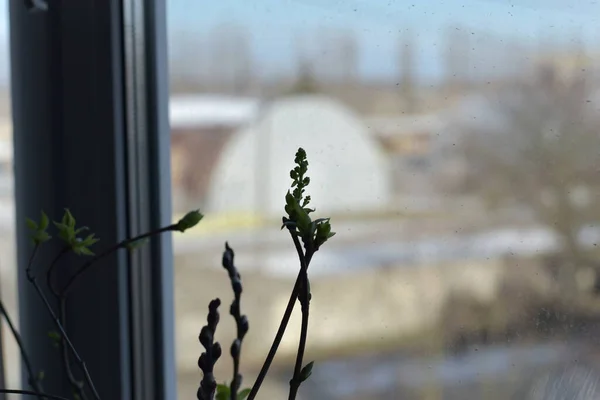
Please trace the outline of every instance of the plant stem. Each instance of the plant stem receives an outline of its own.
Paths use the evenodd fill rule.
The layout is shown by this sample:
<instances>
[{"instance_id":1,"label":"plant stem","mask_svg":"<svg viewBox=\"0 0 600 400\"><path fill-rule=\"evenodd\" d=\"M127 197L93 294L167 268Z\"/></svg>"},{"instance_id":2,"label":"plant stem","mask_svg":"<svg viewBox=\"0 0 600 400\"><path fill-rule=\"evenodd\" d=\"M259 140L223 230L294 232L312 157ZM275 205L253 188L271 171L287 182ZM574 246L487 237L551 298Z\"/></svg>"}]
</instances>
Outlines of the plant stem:
<instances>
[{"instance_id":1,"label":"plant stem","mask_svg":"<svg viewBox=\"0 0 600 400\"><path fill-rule=\"evenodd\" d=\"M60 293L61 296L66 296L76 280L85 272L99 260L110 255L120 249L124 248L134 242L167 232L175 230L177 228L177 224L173 224L168 226L151 231L122 241L116 244L95 256L88 261L72 275L65 286Z\"/></svg>"},{"instance_id":2,"label":"plant stem","mask_svg":"<svg viewBox=\"0 0 600 400\"><path fill-rule=\"evenodd\" d=\"M79 396L81 400L86 400L87 396L84 390L84 384L81 380L76 379L71 368L71 364L69 358L68 348L64 337L61 337L60 342L60 346L61 356L63 363L63 367L70 383L74 390ZM65 331L67 330L66 311L66 298L59 298L59 319Z\"/></svg>"},{"instance_id":3,"label":"plant stem","mask_svg":"<svg viewBox=\"0 0 600 400\"><path fill-rule=\"evenodd\" d=\"M11 389L6 389L0 388L0 393L9 394L30 395L41 397L44 397L48 399L55 400L69 400L69 399L59 396L47 394L36 391L23 390Z\"/></svg>"},{"instance_id":4,"label":"plant stem","mask_svg":"<svg viewBox=\"0 0 600 400\"><path fill-rule=\"evenodd\" d=\"M32 274L31 270L33 266L33 262L39 248L39 244L36 244L33 249L28 261L28 264L26 268L26 273L28 280Z\"/></svg>"},{"instance_id":5,"label":"plant stem","mask_svg":"<svg viewBox=\"0 0 600 400\"><path fill-rule=\"evenodd\" d=\"M292 238L300 261L301 267L300 275L301 279L301 293L299 290L299 297L301 305L302 317L300 337L293 376L290 382L290 391L288 400L295 400L297 395L298 390L302 382L301 373L308 331L310 295L309 291L309 287L306 258L307 254L312 254L312 250L310 248L306 249L306 255L302 249L300 242L297 236L292 233Z\"/></svg>"},{"instance_id":6,"label":"plant stem","mask_svg":"<svg viewBox=\"0 0 600 400\"><path fill-rule=\"evenodd\" d=\"M239 382L238 378L239 372L239 368L240 362L239 357L235 357L233 361L234 365L234 369L232 382L230 390L230 400L237 400L239 388Z\"/></svg>"},{"instance_id":7,"label":"plant stem","mask_svg":"<svg viewBox=\"0 0 600 400\"><path fill-rule=\"evenodd\" d=\"M299 271L295 284L279 327L271 347L257 378L248 396L248 400L254 400L266 376L281 342L286 329L297 299L301 285L302 271ZM307 254L305 260L307 267L310 265L312 254Z\"/></svg>"},{"instance_id":8,"label":"plant stem","mask_svg":"<svg viewBox=\"0 0 600 400\"><path fill-rule=\"evenodd\" d=\"M70 248L65 246L57 255L53 260L50 265L47 272L46 277L47 285L55 297L59 297L57 291L53 289L52 282L52 275L55 268L58 263L63 256L68 253L69 249Z\"/></svg>"},{"instance_id":9,"label":"plant stem","mask_svg":"<svg viewBox=\"0 0 600 400\"><path fill-rule=\"evenodd\" d=\"M59 329L61 336L65 341L80 367L85 377L86 382L89 386L96 400L100 400L100 397L94 385L86 365L78 353L68 336L59 320L53 310L46 297L43 293L34 276L30 275L27 277L34 287L39 296L44 303L57 328Z\"/></svg>"},{"instance_id":10,"label":"plant stem","mask_svg":"<svg viewBox=\"0 0 600 400\"><path fill-rule=\"evenodd\" d=\"M46 283L51 292L59 303L59 320L65 331L67 330L66 323L66 302L59 295L52 285L52 274L61 258L70 251L70 247L64 246L52 261L46 273ZM68 350L65 339L61 335L60 342L60 352L64 370L67 376L68 381L81 400L87 400L87 396L84 390L84 386L83 382L76 379L71 368Z\"/></svg>"},{"instance_id":11,"label":"plant stem","mask_svg":"<svg viewBox=\"0 0 600 400\"><path fill-rule=\"evenodd\" d=\"M21 357L28 373L29 377L29 384L33 390L39 393L44 392L33 370L32 364L30 359L25 349L24 344L20 335L13 323L1 299L0 301L0 312L3 316L7 323L18 346L21 354ZM38 398L42 399L45 397L40 397Z\"/></svg>"}]
</instances>

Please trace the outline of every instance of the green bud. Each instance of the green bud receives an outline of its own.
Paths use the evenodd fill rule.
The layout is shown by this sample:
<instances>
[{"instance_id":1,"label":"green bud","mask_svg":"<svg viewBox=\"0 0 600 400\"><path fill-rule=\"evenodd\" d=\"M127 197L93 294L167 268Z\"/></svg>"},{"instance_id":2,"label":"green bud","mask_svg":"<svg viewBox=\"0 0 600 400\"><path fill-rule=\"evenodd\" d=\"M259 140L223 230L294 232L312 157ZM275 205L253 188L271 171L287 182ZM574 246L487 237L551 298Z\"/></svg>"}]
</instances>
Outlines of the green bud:
<instances>
[{"instance_id":1,"label":"green bud","mask_svg":"<svg viewBox=\"0 0 600 400\"><path fill-rule=\"evenodd\" d=\"M199 212L199 210L189 212L182 218L178 221L176 229L181 232L182 232L193 227L199 223L202 219L205 216Z\"/></svg>"},{"instance_id":2,"label":"green bud","mask_svg":"<svg viewBox=\"0 0 600 400\"><path fill-rule=\"evenodd\" d=\"M305 381L311 376L313 367L314 365L314 361L311 361L303 367L300 373L300 382L304 382Z\"/></svg>"},{"instance_id":3,"label":"green bud","mask_svg":"<svg viewBox=\"0 0 600 400\"><path fill-rule=\"evenodd\" d=\"M48 241L52 238L47 232L43 231L37 231L32 235L32 239L35 244L38 245Z\"/></svg>"},{"instance_id":4,"label":"green bud","mask_svg":"<svg viewBox=\"0 0 600 400\"><path fill-rule=\"evenodd\" d=\"M34 244L38 245L47 241L51 239L51 237L46 231L49 224L49 220L46 214L42 210L39 224L31 219L27 218L26 221L27 227L32 231L31 238L33 240Z\"/></svg>"}]
</instances>

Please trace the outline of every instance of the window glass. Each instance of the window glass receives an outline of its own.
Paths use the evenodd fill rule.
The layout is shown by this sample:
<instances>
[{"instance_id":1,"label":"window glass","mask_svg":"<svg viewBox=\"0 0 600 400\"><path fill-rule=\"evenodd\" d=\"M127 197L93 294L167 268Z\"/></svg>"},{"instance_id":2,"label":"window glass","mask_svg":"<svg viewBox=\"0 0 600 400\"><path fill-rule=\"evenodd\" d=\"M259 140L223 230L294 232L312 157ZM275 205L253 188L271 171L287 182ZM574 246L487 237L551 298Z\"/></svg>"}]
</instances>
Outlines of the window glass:
<instances>
[{"instance_id":1,"label":"window glass","mask_svg":"<svg viewBox=\"0 0 600 400\"><path fill-rule=\"evenodd\" d=\"M301 146L308 152L310 184L307 190L319 216L329 216L337 235L316 254L310 268L312 297L307 359L318 359L312 377L299 389L304 399L527 399L534 390L580 390L587 386L574 381L590 382L599 371L600 271L599 228L600 103L598 25L600 6L596 2L455 0L441 2L389 1L260 0L204 2L184 0L168 2L174 211L178 215L199 206L207 217L189 234L174 237L177 359L180 398L193 396L199 381L197 359L202 350L196 336L205 323L208 301L219 296L223 302L218 338L226 349L233 338L233 320L227 312L233 293L220 261L225 240L233 247L244 286L242 308L251 322L241 358L246 387L251 385L271 344L299 268L290 236L279 229L295 151ZM299 334L300 312L296 310L260 398L274 399L286 396ZM227 351L215 369L219 382L231 380L231 361Z\"/></svg>"},{"instance_id":2,"label":"window glass","mask_svg":"<svg viewBox=\"0 0 600 400\"><path fill-rule=\"evenodd\" d=\"M17 286L17 274L15 254L15 232L14 209L12 125L10 97L10 61L8 19L8 4L6 0L0 0L0 297L17 327L19 323L16 284ZM7 387L20 387L20 359L18 349L7 325L2 320L2 340Z\"/></svg>"}]
</instances>

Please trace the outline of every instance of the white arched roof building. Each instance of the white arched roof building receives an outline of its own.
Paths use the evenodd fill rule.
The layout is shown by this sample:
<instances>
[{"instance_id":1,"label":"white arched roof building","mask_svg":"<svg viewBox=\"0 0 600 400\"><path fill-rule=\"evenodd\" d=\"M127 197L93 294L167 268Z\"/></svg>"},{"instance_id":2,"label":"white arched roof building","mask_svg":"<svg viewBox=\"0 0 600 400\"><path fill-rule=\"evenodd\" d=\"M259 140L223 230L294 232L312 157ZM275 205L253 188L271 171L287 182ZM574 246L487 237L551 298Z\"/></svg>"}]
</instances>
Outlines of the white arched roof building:
<instances>
[{"instance_id":1,"label":"white arched roof building","mask_svg":"<svg viewBox=\"0 0 600 400\"><path fill-rule=\"evenodd\" d=\"M306 191L314 200L310 203L317 208L318 216L333 213L351 213L377 209L387 206L391 195L388 163L382 151L361 119L339 102L323 96L305 95L276 100L266 105L254 123L240 130L226 146L213 173L208 194L208 211L215 213L256 213L264 217L279 217L283 215L284 197L291 183L289 172L294 167L294 156L299 146L307 150L311 183Z\"/></svg>"}]
</instances>

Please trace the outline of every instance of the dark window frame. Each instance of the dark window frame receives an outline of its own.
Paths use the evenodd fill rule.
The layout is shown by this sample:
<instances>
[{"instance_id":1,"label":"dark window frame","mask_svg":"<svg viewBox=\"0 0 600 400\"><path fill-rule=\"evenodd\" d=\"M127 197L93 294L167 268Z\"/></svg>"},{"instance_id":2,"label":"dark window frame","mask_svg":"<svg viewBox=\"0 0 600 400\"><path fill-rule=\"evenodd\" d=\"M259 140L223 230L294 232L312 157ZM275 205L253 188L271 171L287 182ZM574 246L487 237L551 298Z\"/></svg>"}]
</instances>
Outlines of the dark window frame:
<instances>
[{"instance_id":1,"label":"dark window frame","mask_svg":"<svg viewBox=\"0 0 600 400\"><path fill-rule=\"evenodd\" d=\"M89 227L101 237L98 247L171 223L167 53L165 2L158 0L78 0L74 2L50 1L48 11L28 12L23 1L10 0L10 14L13 129L14 144L17 256L21 331L36 368L45 371L44 388L56 395L71 396L71 391L57 368L57 353L45 334L54 327L23 273L32 247L21 220L37 216L42 208L55 218L68 206L80 223ZM151 241L148 247L134 256L120 253L101 262L82 280L70 298L67 312L69 334L86 362L103 399L173 399L176 395L174 340L172 247L170 234ZM58 249L49 245L38 257L37 269L47 264ZM67 259L58 279L65 279L75 264Z\"/></svg>"}]
</instances>

